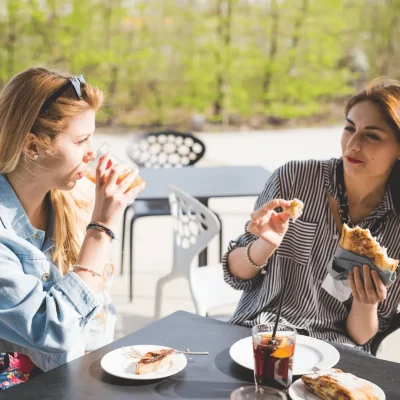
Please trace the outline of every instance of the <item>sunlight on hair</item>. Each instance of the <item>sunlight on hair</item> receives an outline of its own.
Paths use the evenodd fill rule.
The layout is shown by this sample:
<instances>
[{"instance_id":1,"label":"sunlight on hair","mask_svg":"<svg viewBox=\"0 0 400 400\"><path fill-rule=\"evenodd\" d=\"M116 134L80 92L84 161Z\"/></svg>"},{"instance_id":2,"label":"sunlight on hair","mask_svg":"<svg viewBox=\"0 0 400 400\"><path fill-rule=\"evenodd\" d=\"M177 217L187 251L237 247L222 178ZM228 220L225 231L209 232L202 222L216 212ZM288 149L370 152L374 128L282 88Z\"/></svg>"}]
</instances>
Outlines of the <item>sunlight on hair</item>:
<instances>
[{"instance_id":1,"label":"sunlight on hair","mask_svg":"<svg viewBox=\"0 0 400 400\"><path fill-rule=\"evenodd\" d=\"M15 75L5 86L0 94L0 174L7 174L14 171L18 173L19 169L28 169L31 161L22 151L25 142L30 132L35 135L41 150L45 152L47 156L54 156L53 145L55 138L67 128L70 121L73 117L88 109L99 110L103 102L103 92L87 83L82 88L82 99L78 99L73 89L67 89L55 102L51 103L45 112L41 112L42 105L55 91L64 85L71 78L71 74L64 74L42 68L29 68ZM50 197L55 213L54 241L55 247L53 254L53 260L58 266L64 275L70 270L70 266L75 263L79 252L82 237L80 233L89 216L86 209L90 203L84 199L78 200L78 192L74 191L69 192L52 189L50 193Z\"/></svg>"},{"instance_id":2,"label":"sunlight on hair","mask_svg":"<svg viewBox=\"0 0 400 400\"><path fill-rule=\"evenodd\" d=\"M395 86L400 87L400 81L390 78L383 76L384 77L380 77L376 78L369 82L365 89L367 93L369 93L374 90L381 88L387 88L385 87Z\"/></svg>"}]
</instances>

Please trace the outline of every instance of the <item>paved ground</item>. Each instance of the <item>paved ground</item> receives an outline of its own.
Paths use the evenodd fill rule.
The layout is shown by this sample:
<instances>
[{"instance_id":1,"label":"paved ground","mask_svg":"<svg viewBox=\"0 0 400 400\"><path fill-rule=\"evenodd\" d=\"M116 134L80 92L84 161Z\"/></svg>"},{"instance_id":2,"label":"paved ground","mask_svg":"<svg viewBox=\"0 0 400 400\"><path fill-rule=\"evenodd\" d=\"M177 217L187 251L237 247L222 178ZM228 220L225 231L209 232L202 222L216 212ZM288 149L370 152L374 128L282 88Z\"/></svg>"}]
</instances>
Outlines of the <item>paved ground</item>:
<instances>
[{"instance_id":1,"label":"paved ground","mask_svg":"<svg viewBox=\"0 0 400 400\"><path fill-rule=\"evenodd\" d=\"M340 156L340 143L341 127L248 132L205 133L196 135L205 142L207 150L204 158L199 162L198 166L225 165L261 165L272 171L287 161L295 159L324 159ZM169 272L172 260L172 228L170 217L154 217L150 218L142 218L135 222L134 265L134 299L132 303L128 303L128 283L127 264L123 276L119 276L120 260L119 242L115 248L117 271L112 291L112 295L118 311L118 321L116 331L116 338L124 336L154 321L155 286L158 279ZM242 232L245 223L254 206L255 198L213 199L209 204L223 219L225 236L223 240L226 248L227 242ZM178 310L195 311L186 281L179 279L165 286L162 305L162 317ZM105 141L112 145L121 155L125 155L127 145L131 139L130 135L116 135L110 134L95 134L96 146ZM400 361L400 351L397 345L400 336L393 335L392 341L386 347L385 358ZM217 263L217 244L215 240L209 253L209 263Z\"/></svg>"}]
</instances>

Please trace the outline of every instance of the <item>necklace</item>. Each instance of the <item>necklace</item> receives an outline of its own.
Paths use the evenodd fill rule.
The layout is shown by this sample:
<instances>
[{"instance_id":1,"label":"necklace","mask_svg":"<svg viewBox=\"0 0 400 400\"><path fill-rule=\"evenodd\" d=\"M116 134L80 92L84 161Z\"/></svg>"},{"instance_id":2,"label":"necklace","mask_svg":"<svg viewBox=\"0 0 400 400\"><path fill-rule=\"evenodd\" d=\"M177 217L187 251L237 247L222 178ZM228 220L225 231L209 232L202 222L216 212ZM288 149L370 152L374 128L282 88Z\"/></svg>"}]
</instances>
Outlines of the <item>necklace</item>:
<instances>
[{"instance_id":1,"label":"necklace","mask_svg":"<svg viewBox=\"0 0 400 400\"><path fill-rule=\"evenodd\" d=\"M343 161L341 158L337 164L336 171L336 186L338 198L339 208L339 213L342 224L346 223L349 227L354 228L354 225L351 221L349 215L349 209L347 195L344 182L344 176ZM388 218L387 212L384 216L376 218L375 220L369 229L372 235L376 237L382 230Z\"/></svg>"}]
</instances>

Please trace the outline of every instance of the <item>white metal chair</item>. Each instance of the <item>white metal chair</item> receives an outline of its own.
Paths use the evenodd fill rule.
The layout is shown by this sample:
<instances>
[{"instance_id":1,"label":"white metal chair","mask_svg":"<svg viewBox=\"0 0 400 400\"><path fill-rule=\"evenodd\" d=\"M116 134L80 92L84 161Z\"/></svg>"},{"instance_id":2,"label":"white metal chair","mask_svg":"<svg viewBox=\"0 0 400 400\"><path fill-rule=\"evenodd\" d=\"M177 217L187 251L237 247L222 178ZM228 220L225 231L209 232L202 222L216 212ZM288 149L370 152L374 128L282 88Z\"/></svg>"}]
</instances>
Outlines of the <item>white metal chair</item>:
<instances>
[{"instance_id":1,"label":"white metal chair","mask_svg":"<svg viewBox=\"0 0 400 400\"><path fill-rule=\"evenodd\" d=\"M198 138L190 133L180 132L172 130L165 130L160 132L146 133L136 136L128 148L127 152L130 159L140 167L153 168L165 168L194 167L197 162L201 160L205 153L206 149L205 144ZM169 203L167 199L153 200L143 200L139 197L139 198L124 210L121 249L122 247L120 275L124 274L123 273L125 251L125 241L128 240L129 244L129 301L132 302L133 296L133 277L134 259L133 255L134 239L134 224L136 220L143 217L160 216L170 216ZM222 255L222 224L219 239L219 257L221 260ZM125 234L127 223L129 227L128 235Z\"/></svg>"},{"instance_id":2,"label":"white metal chair","mask_svg":"<svg viewBox=\"0 0 400 400\"><path fill-rule=\"evenodd\" d=\"M397 352L392 350L397 347L397 344L400 338L400 312L398 311L392 318L391 323L389 327L386 331L380 332L376 335L372 342L371 350L372 354L378 358L391 361L400 363L400 359Z\"/></svg>"},{"instance_id":3,"label":"white metal chair","mask_svg":"<svg viewBox=\"0 0 400 400\"><path fill-rule=\"evenodd\" d=\"M232 289L223 279L223 272L221 264L204 266L200 267L194 261L198 255L220 231L220 222L213 212L193 197L173 185L168 185L171 214L173 218L173 232L174 244L172 269L169 274L159 279L156 290L155 316L158 320L160 316L162 292L165 283L176 278L183 277L188 280L197 315L207 316L210 310L215 308L237 304L243 292Z\"/></svg>"}]
</instances>

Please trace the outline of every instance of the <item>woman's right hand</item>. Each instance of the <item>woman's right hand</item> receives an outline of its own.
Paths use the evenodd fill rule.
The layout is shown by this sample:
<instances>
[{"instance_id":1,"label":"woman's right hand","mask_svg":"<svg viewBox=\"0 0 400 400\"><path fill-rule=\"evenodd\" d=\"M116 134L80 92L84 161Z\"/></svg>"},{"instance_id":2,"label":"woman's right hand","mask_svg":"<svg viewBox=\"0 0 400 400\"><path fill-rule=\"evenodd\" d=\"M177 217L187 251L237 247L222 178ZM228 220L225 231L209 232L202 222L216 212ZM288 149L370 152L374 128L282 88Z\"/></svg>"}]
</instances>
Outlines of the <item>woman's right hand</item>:
<instances>
[{"instance_id":1,"label":"woman's right hand","mask_svg":"<svg viewBox=\"0 0 400 400\"><path fill-rule=\"evenodd\" d=\"M251 222L247 227L247 231L257 236L266 242L276 247L280 245L287 231L289 223L288 223L290 216L286 213L277 213L274 208L283 207L289 207L290 202L282 199L275 199L265 204L258 210L251 214Z\"/></svg>"},{"instance_id":2,"label":"woman's right hand","mask_svg":"<svg viewBox=\"0 0 400 400\"><path fill-rule=\"evenodd\" d=\"M121 164L114 166L110 163L110 156L108 153L100 157L96 172L96 196L94 209L92 217L92 221L102 223L112 230L116 229L121 219L123 212L128 204L132 203L144 188L145 182L136 187L127 191L129 187L134 181L139 171L132 171L121 181L117 185L117 179L128 167Z\"/></svg>"}]
</instances>

